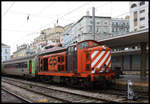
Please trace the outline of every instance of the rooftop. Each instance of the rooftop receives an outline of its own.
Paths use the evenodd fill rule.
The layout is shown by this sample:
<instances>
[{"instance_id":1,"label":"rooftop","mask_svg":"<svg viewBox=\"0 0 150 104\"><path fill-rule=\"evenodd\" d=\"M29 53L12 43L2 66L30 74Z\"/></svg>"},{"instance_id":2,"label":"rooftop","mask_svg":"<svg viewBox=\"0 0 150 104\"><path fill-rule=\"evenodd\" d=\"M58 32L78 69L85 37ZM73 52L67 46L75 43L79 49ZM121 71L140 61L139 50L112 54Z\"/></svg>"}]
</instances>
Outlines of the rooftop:
<instances>
[{"instance_id":1,"label":"rooftop","mask_svg":"<svg viewBox=\"0 0 150 104\"><path fill-rule=\"evenodd\" d=\"M2 46L5 46L10 47L8 45L1 43Z\"/></svg>"}]
</instances>

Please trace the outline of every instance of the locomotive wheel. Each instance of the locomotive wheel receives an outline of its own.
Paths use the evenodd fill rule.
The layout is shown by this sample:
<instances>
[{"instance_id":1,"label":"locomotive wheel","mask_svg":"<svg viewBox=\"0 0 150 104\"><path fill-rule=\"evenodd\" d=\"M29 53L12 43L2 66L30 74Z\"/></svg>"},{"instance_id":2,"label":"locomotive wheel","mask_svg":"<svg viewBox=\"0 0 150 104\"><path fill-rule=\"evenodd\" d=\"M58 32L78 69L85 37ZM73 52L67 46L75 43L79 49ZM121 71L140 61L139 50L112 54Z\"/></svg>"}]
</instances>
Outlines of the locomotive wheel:
<instances>
[{"instance_id":1,"label":"locomotive wheel","mask_svg":"<svg viewBox=\"0 0 150 104\"><path fill-rule=\"evenodd\" d=\"M70 78L65 78L64 80L66 81L64 81L67 86L70 86Z\"/></svg>"},{"instance_id":2,"label":"locomotive wheel","mask_svg":"<svg viewBox=\"0 0 150 104\"><path fill-rule=\"evenodd\" d=\"M93 83L87 79L84 79L83 82L83 88L88 89L92 89L93 87Z\"/></svg>"}]
</instances>

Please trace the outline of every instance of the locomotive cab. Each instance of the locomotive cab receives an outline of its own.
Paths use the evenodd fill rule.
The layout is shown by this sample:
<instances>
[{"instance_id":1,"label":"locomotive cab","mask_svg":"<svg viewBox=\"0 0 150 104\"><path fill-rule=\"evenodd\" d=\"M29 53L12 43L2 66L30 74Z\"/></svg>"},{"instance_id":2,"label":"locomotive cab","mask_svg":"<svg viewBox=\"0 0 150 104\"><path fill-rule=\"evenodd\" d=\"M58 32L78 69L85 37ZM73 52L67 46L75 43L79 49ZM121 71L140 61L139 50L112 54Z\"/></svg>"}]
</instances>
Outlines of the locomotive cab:
<instances>
[{"instance_id":1,"label":"locomotive cab","mask_svg":"<svg viewBox=\"0 0 150 104\"><path fill-rule=\"evenodd\" d=\"M91 72L92 71L91 66L91 56L90 58L91 50L89 50L95 47L100 45L101 44L97 42L92 40L87 40L85 41L80 42L77 44L78 56L78 72Z\"/></svg>"},{"instance_id":2,"label":"locomotive cab","mask_svg":"<svg viewBox=\"0 0 150 104\"><path fill-rule=\"evenodd\" d=\"M99 77L103 77L104 79L108 79L114 74L111 71L111 51L110 53L111 49L105 46L100 44L100 43L93 40L87 40L85 41L79 42L77 45L78 62L78 72L81 73L89 73L91 77L91 80L94 81L95 79L99 79Z\"/></svg>"}]
</instances>

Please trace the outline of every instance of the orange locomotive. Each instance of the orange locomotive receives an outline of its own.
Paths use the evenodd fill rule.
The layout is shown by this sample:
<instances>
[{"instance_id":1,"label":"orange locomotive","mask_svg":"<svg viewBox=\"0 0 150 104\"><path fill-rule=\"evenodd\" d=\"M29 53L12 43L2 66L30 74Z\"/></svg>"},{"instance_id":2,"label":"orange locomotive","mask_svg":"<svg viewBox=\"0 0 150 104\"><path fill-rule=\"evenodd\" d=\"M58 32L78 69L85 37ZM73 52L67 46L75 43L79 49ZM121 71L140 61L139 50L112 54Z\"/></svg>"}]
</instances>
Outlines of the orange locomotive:
<instances>
[{"instance_id":1,"label":"orange locomotive","mask_svg":"<svg viewBox=\"0 0 150 104\"><path fill-rule=\"evenodd\" d=\"M66 48L62 48L55 50L43 53L38 56L39 62L38 76L43 80L53 81L61 83L65 83L69 85L74 85L89 86L90 83L104 81L109 80L114 76L114 72L111 71L111 49L105 46L100 44L100 43L93 40L86 40L81 42L80 42L75 45L70 46Z\"/></svg>"}]
</instances>

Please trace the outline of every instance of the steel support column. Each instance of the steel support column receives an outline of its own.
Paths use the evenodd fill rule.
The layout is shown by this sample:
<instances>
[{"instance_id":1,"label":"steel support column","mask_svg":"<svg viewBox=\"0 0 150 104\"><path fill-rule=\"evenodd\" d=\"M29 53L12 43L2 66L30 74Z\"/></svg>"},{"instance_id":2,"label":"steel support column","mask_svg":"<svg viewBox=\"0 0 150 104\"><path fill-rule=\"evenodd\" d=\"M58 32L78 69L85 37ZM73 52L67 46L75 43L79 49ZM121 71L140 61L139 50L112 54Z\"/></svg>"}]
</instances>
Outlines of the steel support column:
<instances>
[{"instance_id":1,"label":"steel support column","mask_svg":"<svg viewBox=\"0 0 150 104\"><path fill-rule=\"evenodd\" d=\"M146 78L146 43L142 43L144 42L140 43L141 49L141 59L140 72L140 78L143 80L147 79Z\"/></svg>"},{"instance_id":2,"label":"steel support column","mask_svg":"<svg viewBox=\"0 0 150 104\"><path fill-rule=\"evenodd\" d=\"M120 62L121 68L121 70L124 71L124 56L122 54L120 58L121 58L121 64Z\"/></svg>"},{"instance_id":3,"label":"steel support column","mask_svg":"<svg viewBox=\"0 0 150 104\"><path fill-rule=\"evenodd\" d=\"M130 70L132 70L132 55L130 55Z\"/></svg>"}]
</instances>

